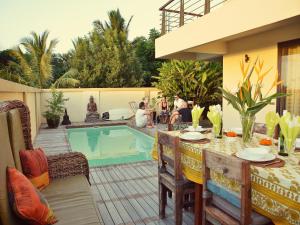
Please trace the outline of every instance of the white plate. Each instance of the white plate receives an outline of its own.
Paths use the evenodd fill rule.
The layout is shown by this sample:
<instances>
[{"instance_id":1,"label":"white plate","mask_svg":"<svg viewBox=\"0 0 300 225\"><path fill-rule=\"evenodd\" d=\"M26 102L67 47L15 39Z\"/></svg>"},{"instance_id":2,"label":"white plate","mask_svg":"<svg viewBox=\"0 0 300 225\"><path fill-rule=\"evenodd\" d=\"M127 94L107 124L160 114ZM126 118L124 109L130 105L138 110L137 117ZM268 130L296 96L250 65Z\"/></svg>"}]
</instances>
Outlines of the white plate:
<instances>
[{"instance_id":1,"label":"white plate","mask_svg":"<svg viewBox=\"0 0 300 225\"><path fill-rule=\"evenodd\" d=\"M275 155L270 153L264 154L250 154L246 151L245 151L241 150L243 151L238 151L236 154L237 157L242 159L251 161L256 162L264 162L273 160L277 157Z\"/></svg>"},{"instance_id":2,"label":"white plate","mask_svg":"<svg viewBox=\"0 0 300 225\"><path fill-rule=\"evenodd\" d=\"M203 126L199 126L195 129L194 130L193 126L190 126L186 128L183 130L192 132L196 131L199 132L206 131L206 129L204 128L201 127Z\"/></svg>"},{"instance_id":3,"label":"white plate","mask_svg":"<svg viewBox=\"0 0 300 225\"><path fill-rule=\"evenodd\" d=\"M300 148L300 138L297 138L295 143L295 147L298 148Z\"/></svg>"},{"instance_id":4,"label":"white plate","mask_svg":"<svg viewBox=\"0 0 300 225\"><path fill-rule=\"evenodd\" d=\"M188 140L200 140L205 138L204 135L198 132L186 132L188 133L184 133L179 136L181 139Z\"/></svg>"},{"instance_id":5,"label":"white plate","mask_svg":"<svg viewBox=\"0 0 300 225\"><path fill-rule=\"evenodd\" d=\"M245 148L243 151L247 152L247 154L252 155L258 155L265 154L269 153L269 149L268 148L260 147L254 147L256 148L252 147L254 148Z\"/></svg>"}]
</instances>

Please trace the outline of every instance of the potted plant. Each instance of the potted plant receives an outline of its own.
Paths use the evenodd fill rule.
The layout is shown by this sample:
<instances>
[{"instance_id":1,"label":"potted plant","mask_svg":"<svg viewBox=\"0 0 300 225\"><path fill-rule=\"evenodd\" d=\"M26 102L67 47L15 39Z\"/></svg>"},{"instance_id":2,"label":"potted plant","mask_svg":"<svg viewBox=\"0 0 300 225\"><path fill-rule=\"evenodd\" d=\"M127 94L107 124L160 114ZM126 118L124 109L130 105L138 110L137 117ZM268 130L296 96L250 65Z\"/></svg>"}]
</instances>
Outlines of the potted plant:
<instances>
[{"instance_id":1,"label":"potted plant","mask_svg":"<svg viewBox=\"0 0 300 225\"><path fill-rule=\"evenodd\" d=\"M48 104L47 106L48 110L42 114L46 118L47 122L49 128L57 128L60 122L60 117L64 112L64 103L69 100L65 98L64 98L62 92L58 91L54 88L51 91L52 96L51 97L51 98L47 100Z\"/></svg>"},{"instance_id":2,"label":"potted plant","mask_svg":"<svg viewBox=\"0 0 300 225\"><path fill-rule=\"evenodd\" d=\"M223 97L227 100L228 104L231 104L233 108L239 112L241 119L242 128L243 132L243 142L246 143L250 142L252 136L254 123L255 123L255 115L260 111L267 105L272 104L272 100L282 97L287 95L284 93L279 93L269 94L271 90L275 88L283 82L278 80L278 73L267 92L263 93L262 88L264 86L263 81L265 77L270 72L271 68L264 70L263 69L264 62L260 60L256 59L250 68L250 63L245 67L243 60L240 64L242 74L242 78L237 86L237 90L233 92L221 88L223 93ZM252 82L252 76L254 71L256 72L257 78L255 83Z\"/></svg>"}]
</instances>

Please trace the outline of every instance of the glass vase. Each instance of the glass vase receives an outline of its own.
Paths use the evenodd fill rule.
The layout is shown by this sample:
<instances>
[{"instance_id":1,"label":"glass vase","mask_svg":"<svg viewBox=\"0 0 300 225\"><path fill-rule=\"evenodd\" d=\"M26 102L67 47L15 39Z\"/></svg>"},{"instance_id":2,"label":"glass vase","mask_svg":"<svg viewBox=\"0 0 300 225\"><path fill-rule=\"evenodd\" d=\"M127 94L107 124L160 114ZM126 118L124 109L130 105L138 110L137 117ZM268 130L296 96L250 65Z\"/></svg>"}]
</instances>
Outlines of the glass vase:
<instances>
[{"instance_id":1,"label":"glass vase","mask_svg":"<svg viewBox=\"0 0 300 225\"><path fill-rule=\"evenodd\" d=\"M284 141L284 150L287 154L291 155L290 154L294 153L295 149L295 141L290 140L287 138L285 138Z\"/></svg>"},{"instance_id":2,"label":"glass vase","mask_svg":"<svg viewBox=\"0 0 300 225\"><path fill-rule=\"evenodd\" d=\"M245 115L243 116L241 116L242 132L242 139L244 144L246 144L250 143L253 135L253 131L255 120L255 116Z\"/></svg>"},{"instance_id":3,"label":"glass vase","mask_svg":"<svg viewBox=\"0 0 300 225\"><path fill-rule=\"evenodd\" d=\"M221 125L213 125L213 130L214 138L222 138L222 132L221 134L222 130L221 132L222 128L221 130Z\"/></svg>"}]
</instances>

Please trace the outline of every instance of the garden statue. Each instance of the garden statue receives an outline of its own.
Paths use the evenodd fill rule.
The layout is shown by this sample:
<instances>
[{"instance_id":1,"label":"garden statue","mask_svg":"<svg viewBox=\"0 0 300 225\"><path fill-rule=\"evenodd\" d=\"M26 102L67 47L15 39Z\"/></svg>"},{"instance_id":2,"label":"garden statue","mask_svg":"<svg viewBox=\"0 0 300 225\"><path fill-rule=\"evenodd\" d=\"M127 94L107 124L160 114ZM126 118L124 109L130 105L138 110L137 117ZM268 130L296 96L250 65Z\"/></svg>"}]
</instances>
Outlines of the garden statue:
<instances>
[{"instance_id":1,"label":"garden statue","mask_svg":"<svg viewBox=\"0 0 300 225\"><path fill-rule=\"evenodd\" d=\"M65 112L63 118L63 120L61 124L63 125L67 125L71 124L71 120L70 122L69 117L67 113L67 109L65 107Z\"/></svg>"},{"instance_id":2,"label":"garden statue","mask_svg":"<svg viewBox=\"0 0 300 225\"><path fill-rule=\"evenodd\" d=\"M90 95L89 102L87 105L87 112L85 122L93 123L94 122L98 122L99 120L99 113L97 111L97 105L94 101L94 97Z\"/></svg>"}]
</instances>

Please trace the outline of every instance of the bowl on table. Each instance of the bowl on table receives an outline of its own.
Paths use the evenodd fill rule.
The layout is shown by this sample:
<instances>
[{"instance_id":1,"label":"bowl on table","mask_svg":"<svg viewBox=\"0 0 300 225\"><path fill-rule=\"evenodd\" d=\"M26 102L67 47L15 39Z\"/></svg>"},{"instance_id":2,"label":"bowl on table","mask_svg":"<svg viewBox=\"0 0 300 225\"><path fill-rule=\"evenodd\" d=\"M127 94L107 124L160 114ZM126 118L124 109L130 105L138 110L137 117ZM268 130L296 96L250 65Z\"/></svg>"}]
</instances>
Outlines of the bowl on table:
<instances>
[{"instance_id":1,"label":"bowl on table","mask_svg":"<svg viewBox=\"0 0 300 225\"><path fill-rule=\"evenodd\" d=\"M236 156L242 159L243 159L255 162L262 162L274 160L276 157L276 155L272 154L269 149L261 147L256 147L258 148L246 148L236 153Z\"/></svg>"},{"instance_id":2,"label":"bowl on table","mask_svg":"<svg viewBox=\"0 0 300 225\"><path fill-rule=\"evenodd\" d=\"M204 135L198 132L185 132L187 133L180 134L180 136L179 137L184 140L188 140L193 141L200 140L205 138Z\"/></svg>"},{"instance_id":3,"label":"bowl on table","mask_svg":"<svg viewBox=\"0 0 300 225\"><path fill-rule=\"evenodd\" d=\"M189 126L185 129L186 131L195 132L193 131L201 132L207 130L204 128L201 127L203 126L199 126L195 128L193 126Z\"/></svg>"}]
</instances>

